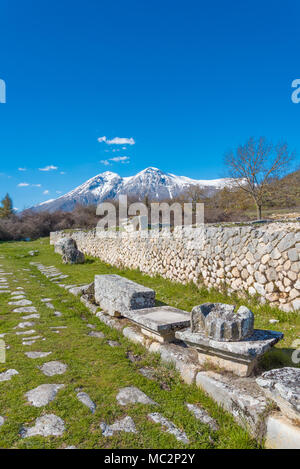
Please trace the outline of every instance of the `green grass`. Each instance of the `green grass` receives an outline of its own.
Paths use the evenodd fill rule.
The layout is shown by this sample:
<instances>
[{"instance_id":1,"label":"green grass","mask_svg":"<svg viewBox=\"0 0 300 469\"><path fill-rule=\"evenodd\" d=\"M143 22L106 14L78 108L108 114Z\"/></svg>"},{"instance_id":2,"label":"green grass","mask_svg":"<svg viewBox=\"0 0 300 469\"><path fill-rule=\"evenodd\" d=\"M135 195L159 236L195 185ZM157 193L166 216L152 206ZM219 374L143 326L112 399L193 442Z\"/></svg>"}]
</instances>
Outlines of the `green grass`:
<instances>
[{"instance_id":1,"label":"green grass","mask_svg":"<svg viewBox=\"0 0 300 469\"><path fill-rule=\"evenodd\" d=\"M161 364L158 356L150 354L142 347L130 342L118 332L107 327L91 314L79 300L41 275L35 267L30 265L31 260L58 267L60 271L69 275L67 283L87 283L93 280L95 274L108 273L118 273L157 290L157 301L190 311L194 305L208 301L233 301L223 294L198 289L193 285L179 285L157 277L151 278L136 271L120 270L103 263L98 259L88 258L87 264L70 266L62 264L59 255L54 254L48 238L33 242L0 243L0 254L6 257L0 260L4 270L12 272L19 283L10 282L11 290L23 285L28 299L32 300L41 316L34 327L37 333L45 337L46 341L37 341L33 346L22 346L22 339L14 334L13 328L19 323L21 314L11 312L14 307L8 305L9 295L0 294L0 333L9 332L5 339L9 347L6 364L0 364L0 372L13 367L20 373L9 381L0 383L0 413L6 420L0 431L0 448L61 448L70 445L82 448L258 448L259 444L234 422L232 416L225 412L197 387L183 384L174 368ZM290 350L292 343L300 334L300 323L299 316L252 304L252 308L255 313L257 327L269 328L268 318L277 318L280 322L271 328L284 331L286 336L273 353L269 353L261 365L265 368L290 364ZM46 413L53 413L65 420L66 430L62 437L33 437L22 440L19 435L20 427L33 425L36 418ZM43 408L36 408L29 405L24 396L26 392L43 383L62 383L66 385L57 395L54 401ZM159 406L132 405L124 407L117 404L116 396L120 387L135 385L157 402ZM162 432L159 425L155 425L147 419L147 413L157 410L186 432L190 440L190 445L181 444L171 435ZM134 420L138 431L138 435L121 433L109 438L103 437L99 425L102 421L110 423L129 414ZM185 402L198 403L207 409L219 424L219 431L212 433L206 425L200 423L186 410ZM65 375L47 377L37 368L40 364L51 360L59 360L69 365ZM78 389L86 391L98 406L94 415L75 398ZM151 381L139 374L138 369L146 365L156 370L156 381ZM52 351L51 355L42 359L33 360L26 357L24 351ZM107 336L104 340L88 336L87 322L94 325ZM39 300L43 297L50 297L56 309L64 314L59 319ZM50 326L66 325L68 329L62 329L59 334L52 333ZM140 357L134 364L126 358L129 351ZM107 344L107 339L118 340L120 347L112 348ZM40 254L33 258L27 254L30 249L38 249ZM237 304L246 303L235 298Z\"/></svg>"}]
</instances>

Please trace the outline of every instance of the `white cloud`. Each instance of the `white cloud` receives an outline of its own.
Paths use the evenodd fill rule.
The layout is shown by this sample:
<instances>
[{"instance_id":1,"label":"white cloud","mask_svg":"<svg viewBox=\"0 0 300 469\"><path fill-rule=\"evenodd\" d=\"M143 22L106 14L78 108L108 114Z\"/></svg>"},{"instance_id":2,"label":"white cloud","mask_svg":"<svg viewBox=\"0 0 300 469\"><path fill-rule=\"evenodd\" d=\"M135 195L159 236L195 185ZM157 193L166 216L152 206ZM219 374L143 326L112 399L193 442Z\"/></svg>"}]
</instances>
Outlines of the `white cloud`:
<instances>
[{"instance_id":1,"label":"white cloud","mask_svg":"<svg viewBox=\"0 0 300 469\"><path fill-rule=\"evenodd\" d=\"M67 174L63 171L60 171L61 176L62 175Z\"/></svg>"},{"instance_id":2,"label":"white cloud","mask_svg":"<svg viewBox=\"0 0 300 469\"><path fill-rule=\"evenodd\" d=\"M43 191L44 196L45 195L49 194L49 190L44 190L46 191Z\"/></svg>"},{"instance_id":3,"label":"white cloud","mask_svg":"<svg viewBox=\"0 0 300 469\"><path fill-rule=\"evenodd\" d=\"M110 158L110 161L117 162L122 162L120 163L129 162L127 161L131 158L127 156L120 156L118 157Z\"/></svg>"},{"instance_id":4,"label":"white cloud","mask_svg":"<svg viewBox=\"0 0 300 469\"><path fill-rule=\"evenodd\" d=\"M135 144L135 140L132 138L124 138L116 137L110 140L106 139L108 138L104 136L98 138L98 142L100 143L104 142L109 145L133 145Z\"/></svg>"},{"instance_id":5,"label":"white cloud","mask_svg":"<svg viewBox=\"0 0 300 469\"><path fill-rule=\"evenodd\" d=\"M25 168L20 167L19 166L18 171L27 171L27 169Z\"/></svg>"},{"instance_id":6,"label":"white cloud","mask_svg":"<svg viewBox=\"0 0 300 469\"><path fill-rule=\"evenodd\" d=\"M119 162L123 164L125 163L129 163L130 157L128 156L117 156L119 157L115 157L104 160L101 160L100 163L106 166L112 165L111 164L111 162L115 162L117 163Z\"/></svg>"},{"instance_id":7,"label":"white cloud","mask_svg":"<svg viewBox=\"0 0 300 469\"><path fill-rule=\"evenodd\" d=\"M61 194L63 192L61 191L56 191L57 194Z\"/></svg>"},{"instance_id":8,"label":"white cloud","mask_svg":"<svg viewBox=\"0 0 300 469\"><path fill-rule=\"evenodd\" d=\"M40 184L30 184L26 182L21 182L23 183L19 183L18 186L19 187L29 187L27 186L36 187L42 187L42 185Z\"/></svg>"},{"instance_id":9,"label":"white cloud","mask_svg":"<svg viewBox=\"0 0 300 469\"><path fill-rule=\"evenodd\" d=\"M53 165L49 165L43 168L39 168L40 171L48 171L57 170L58 168L58 167Z\"/></svg>"},{"instance_id":10,"label":"white cloud","mask_svg":"<svg viewBox=\"0 0 300 469\"><path fill-rule=\"evenodd\" d=\"M97 139L99 143L106 142L107 139L106 136L102 136L104 137L100 137Z\"/></svg>"}]
</instances>

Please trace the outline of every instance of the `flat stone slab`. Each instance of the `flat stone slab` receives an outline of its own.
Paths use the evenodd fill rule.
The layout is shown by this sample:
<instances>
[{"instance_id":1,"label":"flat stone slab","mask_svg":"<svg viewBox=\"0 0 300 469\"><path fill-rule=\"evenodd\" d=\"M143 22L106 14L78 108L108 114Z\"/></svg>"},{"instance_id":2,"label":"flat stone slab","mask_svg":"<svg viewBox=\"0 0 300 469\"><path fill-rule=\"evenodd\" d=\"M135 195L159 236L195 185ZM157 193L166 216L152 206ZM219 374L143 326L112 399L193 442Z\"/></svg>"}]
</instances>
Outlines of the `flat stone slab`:
<instances>
[{"instance_id":1,"label":"flat stone slab","mask_svg":"<svg viewBox=\"0 0 300 469\"><path fill-rule=\"evenodd\" d=\"M19 374L17 370L13 369L10 369L2 373L0 373L0 382L11 380L12 376Z\"/></svg>"},{"instance_id":2,"label":"flat stone slab","mask_svg":"<svg viewBox=\"0 0 300 469\"><path fill-rule=\"evenodd\" d=\"M78 392L77 395L77 399L86 406L87 406L92 413L94 413L96 409L96 404L93 402L88 394L84 392Z\"/></svg>"},{"instance_id":3,"label":"flat stone slab","mask_svg":"<svg viewBox=\"0 0 300 469\"><path fill-rule=\"evenodd\" d=\"M29 358L33 359L42 358L46 357L52 353L53 352L36 352L32 351L34 352L25 352L25 355Z\"/></svg>"},{"instance_id":4,"label":"flat stone slab","mask_svg":"<svg viewBox=\"0 0 300 469\"><path fill-rule=\"evenodd\" d=\"M40 335L36 335L38 336L34 336L24 337L22 338L23 342L27 341L38 340L36 339L40 339L43 337Z\"/></svg>"},{"instance_id":5,"label":"flat stone slab","mask_svg":"<svg viewBox=\"0 0 300 469\"><path fill-rule=\"evenodd\" d=\"M36 307L30 306L32 307L23 307L14 309L13 312L18 313L36 313L37 311Z\"/></svg>"},{"instance_id":6,"label":"flat stone slab","mask_svg":"<svg viewBox=\"0 0 300 469\"><path fill-rule=\"evenodd\" d=\"M190 313L170 306L161 306L159 307L147 308L143 309L131 310L123 312L122 315L142 327L142 331L148 335L146 331L154 334L154 338L158 336L167 341L174 340L176 331L190 326Z\"/></svg>"},{"instance_id":7,"label":"flat stone slab","mask_svg":"<svg viewBox=\"0 0 300 469\"><path fill-rule=\"evenodd\" d=\"M114 433L120 432L133 433L137 433L137 432L133 419L129 416L124 417L124 418L117 421L113 424L109 425L104 422L100 423L100 427L102 431L102 435L106 437L109 437L114 435Z\"/></svg>"},{"instance_id":8,"label":"flat stone slab","mask_svg":"<svg viewBox=\"0 0 300 469\"><path fill-rule=\"evenodd\" d=\"M67 369L67 365L61 362L57 361L51 361L44 364L40 367L39 367L42 372L47 376L51 376L64 374L65 373Z\"/></svg>"},{"instance_id":9,"label":"flat stone slab","mask_svg":"<svg viewBox=\"0 0 300 469\"><path fill-rule=\"evenodd\" d=\"M24 299L26 298L25 295L15 295L11 294L11 299L15 301L16 300Z\"/></svg>"},{"instance_id":10,"label":"flat stone slab","mask_svg":"<svg viewBox=\"0 0 300 469\"><path fill-rule=\"evenodd\" d=\"M275 369L265 372L261 376L256 379L256 383L262 388L266 395L268 397L276 402L280 408L283 414L292 419L300 421L300 368L286 367L285 368Z\"/></svg>"},{"instance_id":11,"label":"flat stone slab","mask_svg":"<svg viewBox=\"0 0 300 469\"><path fill-rule=\"evenodd\" d=\"M16 335L31 335L37 332L35 330L31 329L31 330L16 332Z\"/></svg>"},{"instance_id":12,"label":"flat stone slab","mask_svg":"<svg viewBox=\"0 0 300 469\"><path fill-rule=\"evenodd\" d=\"M38 339L34 339L34 340L23 341L22 344L24 346L28 346L33 345L36 341ZM44 338L43 340L45 340Z\"/></svg>"},{"instance_id":13,"label":"flat stone slab","mask_svg":"<svg viewBox=\"0 0 300 469\"><path fill-rule=\"evenodd\" d=\"M189 440L185 432L179 429L170 421L159 413L155 412L157 413L152 413L148 414L148 418L154 423L158 423L161 424L162 428L163 431L168 433L174 435L177 440L185 444L189 444Z\"/></svg>"},{"instance_id":14,"label":"flat stone slab","mask_svg":"<svg viewBox=\"0 0 300 469\"><path fill-rule=\"evenodd\" d=\"M95 302L105 311L112 315L122 315L123 312L134 309L149 308L155 306L155 291L118 275L95 275Z\"/></svg>"},{"instance_id":15,"label":"flat stone slab","mask_svg":"<svg viewBox=\"0 0 300 469\"><path fill-rule=\"evenodd\" d=\"M143 392L137 388L132 386L130 387L121 388L116 398L119 404L123 406L130 404L141 403L139 404L154 405L158 405L157 403L150 398Z\"/></svg>"},{"instance_id":16,"label":"flat stone slab","mask_svg":"<svg viewBox=\"0 0 300 469\"><path fill-rule=\"evenodd\" d=\"M265 428L265 414L268 408L268 402L263 392L253 378L242 378L231 375L224 375L210 371L200 371L196 377L196 385L206 392L211 398L227 411L232 414L235 420L252 435L259 440L264 436Z\"/></svg>"},{"instance_id":17,"label":"flat stone slab","mask_svg":"<svg viewBox=\"0 0 300 469\"><path fill-rule=\"evenodd\" d=\"M216 365L226 369L240 376L247 376L251 374L257 362L258 358L264 354L280 340L283 338L283 333L275 331L255 329L252 336L236 342L224 342L211 339L200 333L194 333L189 329L175 333L176 338L181 340L198 351L199 363L211 362Z\"/></svg>"},{"instance_id":18,"label":"flat stone slab","mask_svg":"<svg viewBox=\"0 0 300 469\"><path fill-rule=\"evenodd\" d=\"M24 316L21 318L25 320L34 319L38 319L40 318L40 314L29 314L31 315Z\"/></svg>"},{"instance_id":19,"label":"flat stone slab","mask_svg":"<svg viewBox=\"0 0 300 469\"><path fill-rule=\"evenodd\" d=\"M50 402L54 400L58 391L65 386L62 384L43 384L26 393L25 395L29 403L35 407L42 407L46 405Z\"/></svg>"},{"instance_id":20,"label":"flat stone slab","mask_svg":"<svg viewBox=\"0 0 300 469\"><path fill-rule=\"evenodd\" d=\"M99 338L101 339L105 338L104 332L103 334L101 331L91 331L87 334L89 335L87 336Z\"/></svg>"},{"instance_id":21,"label":"flat stone slab","mask_svg":"<svg viewBox=\"0 0 300 469\"><path fill-rule=\"evenodd\" d=\"M17 301L9 302L8 301L8 305L18 306L22 307L23 306L27 306L32 305L32 301L28 300L23 300L25 299Z\"/></svg>"},{"instance_id":22,"label":"flat stone slab","mask_svg":"<svg viewBox=\"0 0 300 469\"><path fill-rule=\"evenodd\" d=\"M186 403L186 406L191 413L193 414L196 419L209 426L212 431L216 431L220 428L219 427L217 423L209 414L205 409L194 404L192 404Z\"/></svg>"},{"instance_id":23,"label":"flat stone slab","mask_svg":"<svg viewBox=\"0 0 300 469\"><path fill-rule=\"evenodd\" d=\"M15 329L17 328L24 329L29 327L33 327L35 324L35 322L25 321L26 322L22 322L18 324L15 328Z\"/></svg>"},{"instance_id":24,"label":"flat stone slab","mask_svg":"<svg viewBox=\"0 0 300 469\"><path fill-rule=\"evenodd\" d=\"M23 427L20 432L21 438L25 438L38 435L46 437L51 436L60 436L64 433L65 429L65 425L63 420L59 417L53 414L46 414L41 417L37 418L34 426L29 428Z\"/></svg>"}]
</instances>

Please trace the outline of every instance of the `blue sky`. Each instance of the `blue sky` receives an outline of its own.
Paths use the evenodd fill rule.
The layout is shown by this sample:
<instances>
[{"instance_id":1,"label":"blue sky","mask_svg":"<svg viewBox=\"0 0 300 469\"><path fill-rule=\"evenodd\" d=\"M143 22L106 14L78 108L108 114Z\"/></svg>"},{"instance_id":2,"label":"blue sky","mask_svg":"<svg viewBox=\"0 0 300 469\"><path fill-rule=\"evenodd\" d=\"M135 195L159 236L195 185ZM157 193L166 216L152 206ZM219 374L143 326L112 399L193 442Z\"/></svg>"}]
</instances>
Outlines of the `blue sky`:
<instances>
[{"instance_id":1,"label":"blue sky","mask_svg":"<svg viewBox=\"0 0 300 469\"><path fill-rule=\"evenodd\" d=\"M148 166L154 166L166 171L199 179L225 176L222 161L225 152L243 142L250 136L264 136L274 141L287 141L292 149L300 153L300 106L291 102L291 82L300 76L299 52L300 34L300 6L298 1L218 1L120 0L114 1L42 0L0 0L0 78L6 81L8 102L0 105L0 198L8 191L19 209L59 196L100 172L111 170L125 176L134 174ZM134 140L135 144L113 143L116 137ZM104 135L106 140L98 141Z\"/></svg>"}]
</instances>

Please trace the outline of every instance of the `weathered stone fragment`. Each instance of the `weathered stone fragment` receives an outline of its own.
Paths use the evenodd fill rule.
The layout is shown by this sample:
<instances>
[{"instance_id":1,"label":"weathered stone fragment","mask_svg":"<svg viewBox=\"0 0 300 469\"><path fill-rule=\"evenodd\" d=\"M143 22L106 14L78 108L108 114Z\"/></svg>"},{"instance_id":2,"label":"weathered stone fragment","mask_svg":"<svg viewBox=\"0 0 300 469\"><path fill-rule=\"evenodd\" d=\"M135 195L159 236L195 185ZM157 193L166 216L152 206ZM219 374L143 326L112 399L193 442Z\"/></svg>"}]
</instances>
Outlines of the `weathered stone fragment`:
<instances>
[{"instance_id":1,"label":"weathered stone fragment","mask_svg":"<svg viewBox=\"0 0 300 469\"><path fill-rule=\"evenodd\" d=\"M42 407L46 405L50 402L54 400L58 391L65 386L62 384L43 384L30 391L28 391L25 395L29 403L35 407Z\"/></svg>"},{"instance_id":2,"label":"weathered stone fragment","mask_svg":"<svg viewBox=\"0 0 300 469\"><path fill-rule=\"evenodd\" d=\"M20 432L21 438L25 438L38 435L46 437L51 436L60 436L64 433L65 429L64 421L59 417L53 414L46 414L41 417L37 418L34 426L29 428L23 427Z\"/></svg>"},{"instance_id":3,"label":"weathered stone fragment","mask_svg":"<svg viewBox=\"0 0 300 469\"><path fill-rule=\"evenodd\" d=\"M103 436L108 437L113 436L116 432L137 433L137 432L133 419L129 416L127 416L122 419L117 421L113 424L109 425L104 422L101 423L100 426Z\"/></svg>"},{"instance_id":4,"label":"weathered stone fragment","mask_svg":"<svg viewBox=\"0 0 300 469\"><path fill-rule=\"evenodd\" d=\"M217 431L219 428L217 422L210 416L206 410L201 407L198 406L193 404L186 403L186 405L189 411L194 415L196 419L207 425L212 429L210 430Z\"/></svg>"},{"instance_id":5,"label":"weathered stone fragment","mask_svg":"<svg viewBox=\"0 0 300 469\"><path fill-rule=\"evenodd\" d=\"M78 400L86 406L87 406L92 413L94 413L96 409L96 405L91 399L89 395L85 392L78 392L77 395Z\"/></svg>"},{"instance_id":6,"label":"weathered stone fragment","mask_svg":"<svg viewBox=\"0 0 300 469\"><path fill-rule=\"evenodd\" d=\"M95 302L100 305L103 310L108 312L111 316L118 315L122 315L123 312L130 310L134 310L144 308L149 308L155 306L155 291L118 275L95 275Z\"/></svg>"},{"instance_id":7,"label":"weathered stone fragment","mask_svg":"<svg viewBox=\"0 0 300 469\"><path fill-rule=\"evenodd\" d=\"M179 429L171 422L159 413L155 412L156 413L152 413L148 414L148 417L152 422L161 424L162 428L162 430L175 436L176 439L181 442L185 444L189 444L189 440L185 432Z\"/></svg>"},{"instance_id":8,"label":"weathered stone fragment","mask_svg":"<svg viewBox=\"0 0 300 469\"><path fill-rule=\"evenodd\" d=\"M51 361L44 364L40 367L41 371L47 376L49 376L60 375L65 373L67 369L67 365L61 362L57 361Z\"/></svg>"},{"instance_id":9,"label":"weathered stone fragment","mask_svg":"<svg viewBox=\"0 0 300 469\"><path fill-rule=\"evenodd\" d=\"M261 376L256 379L257 384L262 388L266 395L277 403L283 413L284 414L291 419L300 421L300 368L286 367L285 368L275 369L265 372Z\"/></svg>"},{"instance_id":10,"label":"weathered stone fragment","mask_svg":"<svg viewBox=\"0 0 300 469\"><path fill-rule=\"evenodd\" d=\"M116 398L119 404L125 406L125 405L139 403L149 405L157 405L157 403L155 402L144 393L136 387L131 386L129 387L121 388Z\"/></svg>"},{"instance_id":11,"label":"weathered stone fragment","mask_svg":"<svg viewBox=\"0 0 300 469\"><path fill-rule=\"evenodd\" d=\"M191 331L197 333L202 333L212 339L219 341L238 341L250 336L253 334L254 316L250 310L244 306L241 306L235 314L235 306L231 305L216 303L207 303L205 304L194 307L191 314Z\"/></svg>"}]
</instances>

